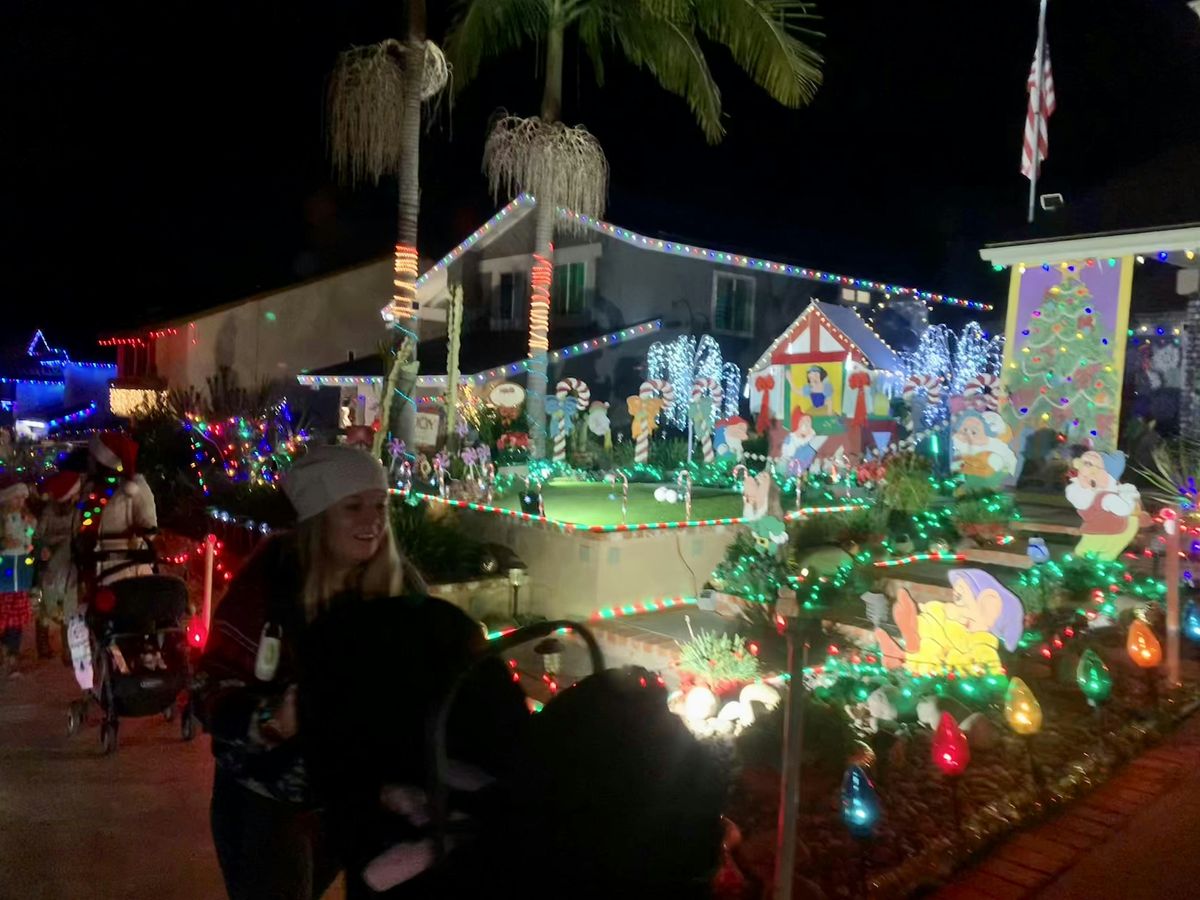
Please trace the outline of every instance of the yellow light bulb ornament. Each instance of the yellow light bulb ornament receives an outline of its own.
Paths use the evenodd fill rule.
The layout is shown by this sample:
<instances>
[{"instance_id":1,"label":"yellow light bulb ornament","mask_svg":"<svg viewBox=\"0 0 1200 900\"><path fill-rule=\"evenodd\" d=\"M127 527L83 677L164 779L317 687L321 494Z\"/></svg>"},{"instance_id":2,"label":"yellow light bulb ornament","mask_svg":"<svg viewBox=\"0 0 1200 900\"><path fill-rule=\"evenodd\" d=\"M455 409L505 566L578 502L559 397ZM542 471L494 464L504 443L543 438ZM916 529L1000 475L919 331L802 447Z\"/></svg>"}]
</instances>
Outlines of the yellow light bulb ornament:
<instances>
[{"instance_id":1,"label":"yellow light bulb ornament","mask_svg":"<svg viewBox=\"0 0 1200 900\"><path fill-rule=\"evenodd\" d=\"M1135 664L1142 668L1148 669L1158 667L1162 661L1162 649L1161 644L1148 624L1139 619L1134 619L1128 631L1126 646L1127 652Z\"/></svg>"},{"instance_id":2,"label":"yellow light bulb ornament","mask_svg":"<svg viewBox=\"0 0 1200 900\"><path fill-rule=\"evenodd\" d=\"M1017 735L1028 736L1038 733L1042 727L1043 717L1041 708L1035 695L1025 682L1020 677L1014 677L1010 681L1005 694L1004 715L1009 726Z\"/></svg>"}]
</instances>

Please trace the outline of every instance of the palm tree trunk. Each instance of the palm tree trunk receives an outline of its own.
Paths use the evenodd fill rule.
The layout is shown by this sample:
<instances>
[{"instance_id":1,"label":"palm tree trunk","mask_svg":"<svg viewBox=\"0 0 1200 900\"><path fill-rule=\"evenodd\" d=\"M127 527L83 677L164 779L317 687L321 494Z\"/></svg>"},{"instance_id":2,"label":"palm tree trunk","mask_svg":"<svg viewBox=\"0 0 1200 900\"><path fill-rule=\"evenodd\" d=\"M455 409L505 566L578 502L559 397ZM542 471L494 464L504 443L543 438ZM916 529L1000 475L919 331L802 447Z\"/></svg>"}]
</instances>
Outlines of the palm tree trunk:
<instances>
[{"instance_id":1,"label":"palm tree trunk","mask_svg":"<svg viewBox=\"0 0 1200 900\"><path fill-rule=\"evenodd\" d=\"M542 459L546 454L546 423L544 402L548 387L548 340L550 309L550 294L553 277L553 240L555 217L553 198L538 197L535 222L535 238L530 290L529 331L529 353L530 363L527 382L526 412L529 423L533 458ZM561 114L564 34L561 25L553 25L547 35L545 81L541 112L543 123L557 122Z\"/></svg>"},{"instance_id":2,"label":"palm tree trunk","mask_svg":"<svg viewBox=\"0 0 1200 900\"><path fill-rule=\"evenodd\" d=\"M408 445L412 444L415 432L415 384L416 368L409 364L416 361L417 345L419 341L415 284L418 274L419 162L420 156L421 102L426 36L426 12L424 0L410 0L404 63L405 68L402 149L398 186L398 208L397 239L394 258L394 289L392 309L398 334L399 344L393 357L380 407L381 422L375 441L376 454L380 454L395 410L396 434Z\"/></svg>"}]
</instances>

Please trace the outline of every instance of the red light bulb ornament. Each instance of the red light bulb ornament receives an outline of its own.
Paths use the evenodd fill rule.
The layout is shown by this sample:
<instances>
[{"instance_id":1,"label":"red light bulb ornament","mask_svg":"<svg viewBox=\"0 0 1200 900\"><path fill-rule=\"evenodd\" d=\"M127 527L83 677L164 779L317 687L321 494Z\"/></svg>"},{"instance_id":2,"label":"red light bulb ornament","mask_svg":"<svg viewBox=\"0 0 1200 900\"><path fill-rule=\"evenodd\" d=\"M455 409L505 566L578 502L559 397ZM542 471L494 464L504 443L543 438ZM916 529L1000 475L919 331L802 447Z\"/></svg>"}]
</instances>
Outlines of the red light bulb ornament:
<instances>
[{"instance_id":1,"label":"red light bulb ornament","mask_svg":"<svg viewBox=\"0 0 1200 900\"><path fill-rule=\"evenodd\" d=\"M945 776L954 777L962 775L970 762L970 750L967 738L951 714L943 713L933 739L931 747L932 760Z\"/></svg>"}]
</instances>

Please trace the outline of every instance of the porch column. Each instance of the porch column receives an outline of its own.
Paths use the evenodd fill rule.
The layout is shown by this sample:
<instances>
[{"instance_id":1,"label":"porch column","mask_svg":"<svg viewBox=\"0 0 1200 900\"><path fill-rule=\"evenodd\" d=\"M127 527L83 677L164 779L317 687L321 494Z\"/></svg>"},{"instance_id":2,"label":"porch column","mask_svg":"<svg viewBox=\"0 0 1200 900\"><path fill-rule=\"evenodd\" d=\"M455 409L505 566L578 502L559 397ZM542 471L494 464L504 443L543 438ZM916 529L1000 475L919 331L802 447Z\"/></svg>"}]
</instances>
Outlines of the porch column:
<instances>
[{"instance_id":1,"label":"porch column","mask_svg":"<svg viewBox=\"0 0 1200 900\"><path fill-rule=\"evenodd\" d=\"M1181 415L1180 428L1182 437L1192 440L1200 440L1200 294L1195 294L1188 299L1183 332L1184 364L1181 382Z\"/></svg>"}]
</instances>

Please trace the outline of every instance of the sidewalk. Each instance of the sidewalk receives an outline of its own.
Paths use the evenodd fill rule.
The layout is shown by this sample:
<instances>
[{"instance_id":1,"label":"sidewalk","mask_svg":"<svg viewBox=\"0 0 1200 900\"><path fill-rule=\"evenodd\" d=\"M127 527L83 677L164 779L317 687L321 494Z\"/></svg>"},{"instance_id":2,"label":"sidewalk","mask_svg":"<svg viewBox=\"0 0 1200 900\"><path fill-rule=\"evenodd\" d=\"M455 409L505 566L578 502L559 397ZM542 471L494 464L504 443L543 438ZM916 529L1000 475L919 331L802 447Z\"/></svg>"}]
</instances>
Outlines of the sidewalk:
<instances>
[{"instance_id":1,"label":"sidewalk","mask_svg":"<svg viewBox=\"0 0 1200 900\"><path fill-rule=\"evenodd\" d=\"M1200 879L1200 857L1194 850L1195 836L1200 832L1200 716L1195 715L1163 744L1130 762L1102 787L1070 804L1061 815L1004 842L983 861L934 895L942 900L1017 900L1028 897L1051 898L1087 898L1093 900L1196 896Z\"/></svg>"}]
</instances>

